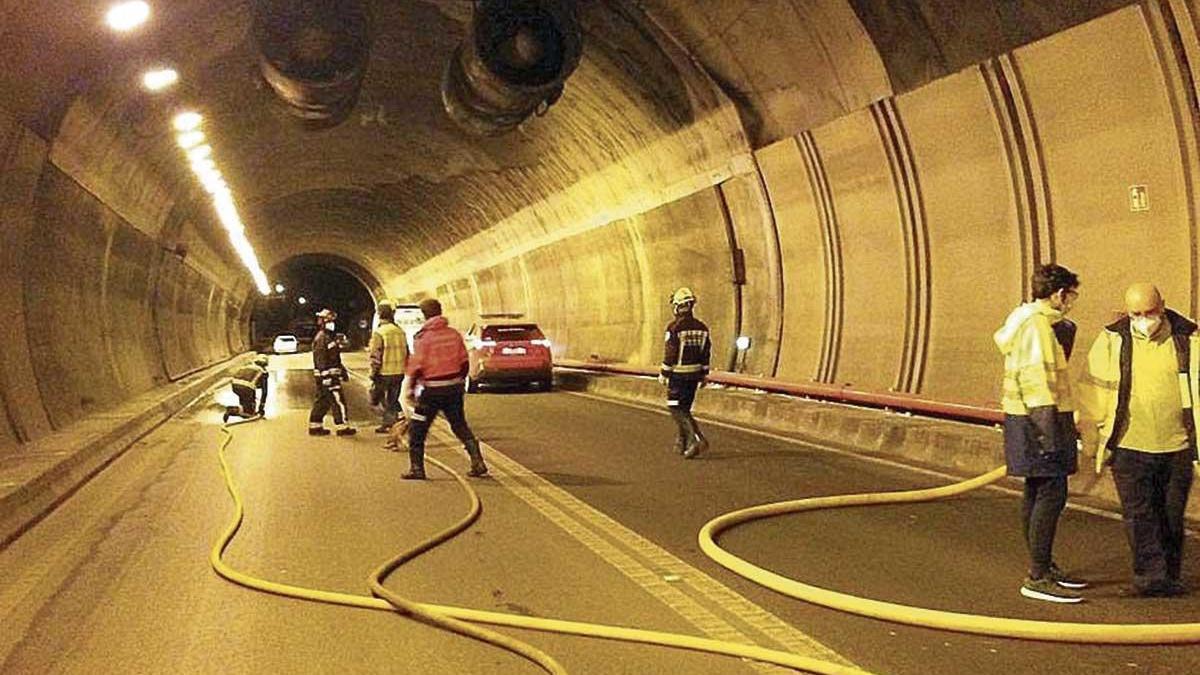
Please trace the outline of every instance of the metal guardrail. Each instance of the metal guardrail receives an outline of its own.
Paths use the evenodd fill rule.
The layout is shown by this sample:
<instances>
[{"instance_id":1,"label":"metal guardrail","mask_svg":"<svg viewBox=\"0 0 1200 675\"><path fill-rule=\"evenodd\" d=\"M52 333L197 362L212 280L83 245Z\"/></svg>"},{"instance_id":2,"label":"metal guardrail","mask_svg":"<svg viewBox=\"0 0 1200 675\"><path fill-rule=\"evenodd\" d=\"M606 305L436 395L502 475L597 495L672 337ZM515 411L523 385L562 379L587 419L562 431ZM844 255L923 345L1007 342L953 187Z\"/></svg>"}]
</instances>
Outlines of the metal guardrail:
<instances>
[{"instance_id":1,"label":"metal guardrail","mask_svg":"<svg viewBox=\"0 0 1200 675\"><path fill-rule=\"evenodd\" d=\"M997 424L1003 422L1004 414L996 409L941 401L905 394L872 392L852 389L844 386L816 383L797 383L722 371L712 371L706 381L734 387L755 389L841 403L870 406L945 418L980 424ZM624 364L601 363L561 359L554 362L556 367L629 375L656 376L659 371L654 368Z\"/></svg>"}]
</instances>

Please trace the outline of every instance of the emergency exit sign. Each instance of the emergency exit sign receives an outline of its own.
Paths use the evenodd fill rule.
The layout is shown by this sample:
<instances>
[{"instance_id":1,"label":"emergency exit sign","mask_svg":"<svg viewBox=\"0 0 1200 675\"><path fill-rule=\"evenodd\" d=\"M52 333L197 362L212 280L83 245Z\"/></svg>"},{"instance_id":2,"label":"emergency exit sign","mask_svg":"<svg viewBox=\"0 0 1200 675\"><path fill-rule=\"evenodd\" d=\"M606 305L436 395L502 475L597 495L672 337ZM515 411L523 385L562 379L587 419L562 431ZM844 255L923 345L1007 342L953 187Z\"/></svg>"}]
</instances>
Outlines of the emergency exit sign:
<instances>
[{"instance_id":1,"label":"emergency exit sign","mask_svg":"<svg viewBox=\"0 0 1200 675\"><path fill-rule=\"evenodd\" d=\"M1129 187L1129 196L1130 208L1132 212L1141 212L1150 211L1149 203L1147 185L1134 185Z\"/></svg>"}]
</instances>

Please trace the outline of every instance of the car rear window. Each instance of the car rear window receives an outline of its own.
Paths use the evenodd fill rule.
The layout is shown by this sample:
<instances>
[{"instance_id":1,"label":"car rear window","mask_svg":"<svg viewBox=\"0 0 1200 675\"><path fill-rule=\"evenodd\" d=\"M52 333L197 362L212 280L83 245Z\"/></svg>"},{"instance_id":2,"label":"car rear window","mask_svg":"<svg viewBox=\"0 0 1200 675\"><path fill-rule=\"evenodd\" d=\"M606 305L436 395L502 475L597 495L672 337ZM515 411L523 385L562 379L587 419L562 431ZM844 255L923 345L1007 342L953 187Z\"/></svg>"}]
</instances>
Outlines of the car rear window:
<instances>
[{"instance_id":1,"label":"car rear window","mask_svg":"<svg viewBox=\"0 0 1200 675\"><path fill-rule=\"evenodd\" d=\"M544 335L536 325L530 324L523 325L511 325L487 326L482 329L481 337L486 340L501 341L518 341L544 339Z\"/></svg>"},{"instance_id":2,"label":"car rear window","mask_svg":"<svg viewBox=\"0 0 1200 675\"><path fill-rule=\"evenodd\" d=\"M285 342L293 342L297 341L297 338L293 336L278 336L277 340Z\"/></svg>"}]
</instances>

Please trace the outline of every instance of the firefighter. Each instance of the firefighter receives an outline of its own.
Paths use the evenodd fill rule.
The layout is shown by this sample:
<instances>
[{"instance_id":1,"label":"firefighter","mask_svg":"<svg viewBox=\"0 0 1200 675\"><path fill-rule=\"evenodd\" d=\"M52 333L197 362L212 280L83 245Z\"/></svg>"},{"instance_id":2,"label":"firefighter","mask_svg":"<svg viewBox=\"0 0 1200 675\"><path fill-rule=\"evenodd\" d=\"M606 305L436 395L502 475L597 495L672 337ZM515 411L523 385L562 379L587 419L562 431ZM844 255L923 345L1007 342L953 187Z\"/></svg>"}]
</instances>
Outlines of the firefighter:
<instances>
[{"instance_id":1,"label":"firefighter","mask_svg":"<svg viewBox=\"0 0 1200 675\"><path fill-rule=\"evenodd\" d=\"M711 344L708 326L692 315L697 296L688 287L681 287L673 293L670 300L675 318L666 328L664 357L658 381L667 387L668 408L678 427L678 436L674 450L690 460L708 448L708 444L691 413L696 391L709 372Z\"/></svg>"},{"instance_id":2,"label":"firefighter","mask_svg":"<svg viewBox=\"0 0 1200 675\"><path fill-rule=\"evenodd\" d=\"M314 436L330 435L330 431L323 426L324 415L332 409L337 436L350 436L356 434L358 430L348 425L348 415L341 383L348 380L348 373L341 361L341 346L336 333L336 314L328 309L323 309L316 316L320 330L315 337L312 346L314 368L313 372L316 388L316 396L310 413L308 433Z\"/></svg>"},{"instance_id":3,"label":"firefighter","mask_svg":"<svg viewBox=\"0 0 1200 675\"><path fill-rule=\"evenodd\" d=\"M269 374L267 369L268 357L264 355L259 355L249 364L240 368L233 374L231 385L233 391L239 399L240 406L228 406L223 416L223 423L228 423L230 417L250 418L264 415L268 392ZM257 396L260 391L262 396Z\"/></svg>"},{"instance_id":4,"label":"firefighter","mask_svg":"<svg viewBox=\"0 0 1200 675\"><path fill-rule=\"evenodd\" d=\"M442 315L442 307L436 299L428 298L420 302L420 309L426 321L414 337L413 351L408 361L402 396L406 399L407 409L412 411L409 433L410 470L401 476L407 480L424 480L426 476L424 468L424 446L429 429L439 412L444 412L454 434L462 442L471 462L468 476L479 477L487 475L488 469L483 459L479 442L468 425L464 413L465 378L469 368L468 356L461 334L450 326L447 319ZM411 392L419 387L420 391L414 400Z\"/></svg>"}]
</instances>

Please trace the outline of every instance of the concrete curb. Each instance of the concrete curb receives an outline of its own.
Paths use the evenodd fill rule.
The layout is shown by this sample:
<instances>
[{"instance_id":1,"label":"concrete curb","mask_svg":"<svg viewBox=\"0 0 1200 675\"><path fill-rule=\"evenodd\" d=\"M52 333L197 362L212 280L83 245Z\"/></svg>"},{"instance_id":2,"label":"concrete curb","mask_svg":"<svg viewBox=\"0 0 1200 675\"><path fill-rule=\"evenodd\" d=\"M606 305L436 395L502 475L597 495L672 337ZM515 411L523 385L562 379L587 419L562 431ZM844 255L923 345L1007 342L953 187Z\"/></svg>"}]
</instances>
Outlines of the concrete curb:
<instances>
[{"instance_id":1,"label":"concrete curb","mask_svg":"<svg viewBox=\"0 0 1200 675\"><path fill-rule=\"evenodd\" d=\"M243 354L136 397L116 408L89 416L68 427L20 447L18 453L5 458L0 468L0 548L5 547L42 518L141 438L180 411L192 401L251 357Z\"/></svg>"},{"instance_id":2,"label":"concrete curb","mask_svg":"<svg viewBox=\"0 0 1200 675\"><path fill-rule=\"evenodd\" d=\"M921 465L964 477L982 474L1004 464L1003 437L999 427L979 425L764 392L709 385L699 393L693 411L698 415L831 445L847 451ZM589 372L580 370L555 369L555 383L558 388L660 407L664 405L664 389L652 378ZM1089 458L1080 456L1080 470L1069 480L1071 498L1119 514L1119 500L1110 474L1095 475ZM1193 526L1200 525L1200 498L1194 485L1186 516ZM1010 487L1021 488L1017 479L1009 479Z\"/></svg>"}]
</instances>

